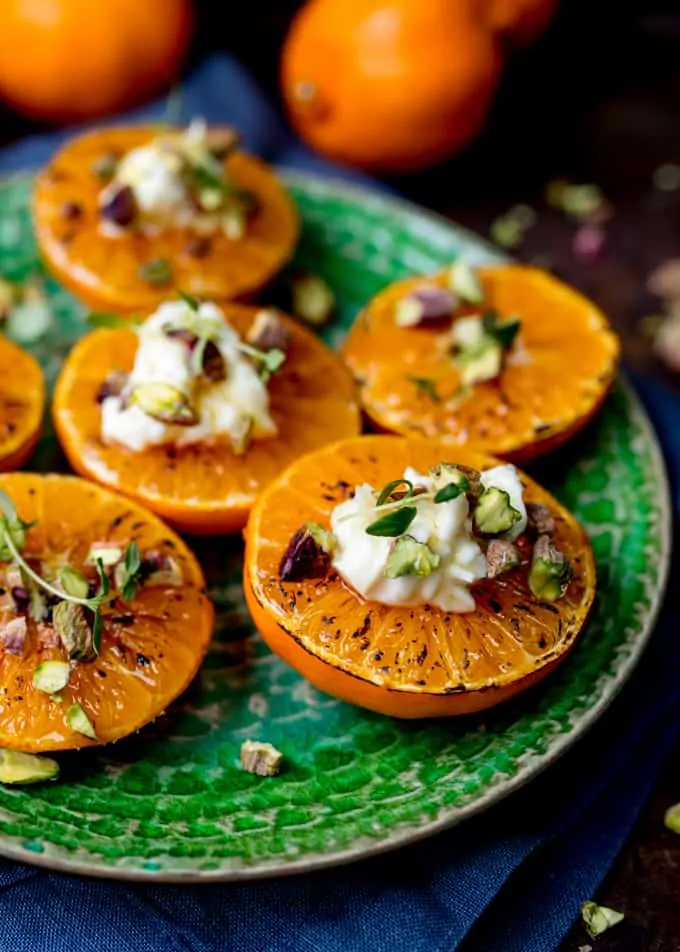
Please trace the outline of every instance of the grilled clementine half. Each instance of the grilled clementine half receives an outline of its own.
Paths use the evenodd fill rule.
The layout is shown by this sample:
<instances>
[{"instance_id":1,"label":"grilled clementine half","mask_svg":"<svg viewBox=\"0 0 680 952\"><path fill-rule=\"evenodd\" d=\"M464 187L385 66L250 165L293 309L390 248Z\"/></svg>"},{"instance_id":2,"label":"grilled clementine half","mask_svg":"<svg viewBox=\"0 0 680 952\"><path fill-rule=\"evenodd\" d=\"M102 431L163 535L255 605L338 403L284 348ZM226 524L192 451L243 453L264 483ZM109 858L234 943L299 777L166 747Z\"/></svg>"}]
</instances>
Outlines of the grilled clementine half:
<instances>
[{"instance_id":1,"label":"grilled clementine half","mask_svg":"<svg viewBox=\"0 0 680 952\"><path fill-rule=\"evenodd\" d=\"M344 700L394 717L413 718L466 714L496 705L543 679L566 657L587 619L595 593L595 565L587 535L572 515L528 476L522 475L526 500L548 505L556 519L554 542L571 562L572 578L562 598L547 604L533 596L527 584L529 546L521 542L522 565L516 570L473 587L476 609L473 613L451 614L429 605L401 607L366 601L331 571L327 576L292 583L280 581L279 565L293 533L308 520L328 527L331 510L364 481L378 488L401 475L408 465L422 472L444 460L482 470L498 462L466 446L452 452L451 447L415 438L375 435L336 442L298 460L262 493L251 513L246 532L244 585L247 602L256 626L271 649L322 690Z\"/></svg>"},{"instance_id":2,"label":"grilled clementine half","mask_svg":"<svg viewBox=\"0 0 680 952\"><path fill-rule=\"evenodd\" d=\"M345 344L344 356L359 385L361 402L372 423L380 430L439 440L451 450L469 445L507 460L524 463L562 444L586 425L599 410L616 375L620 344L601 311L578 292L540 269L516 265L481 268L479 272L485 298L484 307L497 311L503 318L518 317L522 324L518 339L497 379L475 384L466 394L461 387L461 375L446 347L452 321L436 326L400 327L395 320L397 303L425 284L447 285L446 271L427 278L413 277L392 284L374 298L356 320Z\"/></svg>"},{"instance_id":3,"label":"grilled clementine half","mask_svg":"<svg viewBox=\"0 0 680 952\"><path fill-rule=\"evenodd\" d=\"M244 525L257 494L297 457L335 439L356 435L360 429L360 415L351 377L340 360L318 337L293 320L280 315L290 334L284 365L269 381L270 412L279 432L275 437L253 441L243 455L235 455L225 439L181 447L159 446L136 452L117 445L106 445L100 440L101 416L97 398L98 389L111 371L132 369L138 342L132 329L97 330L81 338L68 356L56 385L53 404L54 426L71 465L78 473L137 499L181 530L197 534L215 534L240 531ZM259 309L234 303L221 306L226 318L241 336L245 336Z\"/></svg>"},{"instance_id":4,"label":"grilled clementine half","mask_svg":"<svg viewBox=\"0 0 680 952\"><path fill-rule=\"evenodd\" d=\"M189 229L166 230L154 235L124 234L112 238L99 234L98 196L104 185L94 170L102 157L120 155L146 144L162 131L156 126L98 129L70 140L37 177L33 205L37 241L44 260L57 279L91 308L125 313L153 310L160 301L172 296L174 287L191 294L218 302L251 294L275 275L291 255L298 236L298 215L282 185L264 162L239 150L224 159L227 173L236 186L254 193L258 206L242 238L233 240L218 232L204 242ZM140 265L161 258L172 265L172 279L158 288L140 276Z\"/></svg>"},{"instance_id":5,"label":"grilled clementine half","mask_svg":"<svg viewBox=\"0 0 680 952\"><path fill-rule=\"evenodd\" d=\"M20 468L30 456L35 448L40 434L45 404L45 389L42 371L36 360L28 353L0 334L0 471L9 471Z\"/></svg>"},{"instance_id":6,"label":"grilled clementine half","mask_svg":"<svg viewBox=\"0 0 680 952\"><path fill-rule=\"evenodd\" d=\"M27 531L23 556L43 562L64 563L82 571L91 545L109 540L124 545L135 539L142 555L150 550L172 557L182 572L180 586L141 586L130 602L103 607L103 630L100 653L94 660L77 662L59 701L33 685L33 673L38 665L49 660L68 660L65 651L42 622L40 626L30 619L23 653L14 655L0 648L0 747L39 752L76 748L119 740L154 719L185 689L195 675L208 648L213 626L213 607L206 594L201 567L184 542L148 510L101 487L72 476L17 473L0 475L0 488L11 497L22 520L37 523ZM95 728L96 741L70 728L66 711L78 702Z\"/></svg>"}]
</instances>

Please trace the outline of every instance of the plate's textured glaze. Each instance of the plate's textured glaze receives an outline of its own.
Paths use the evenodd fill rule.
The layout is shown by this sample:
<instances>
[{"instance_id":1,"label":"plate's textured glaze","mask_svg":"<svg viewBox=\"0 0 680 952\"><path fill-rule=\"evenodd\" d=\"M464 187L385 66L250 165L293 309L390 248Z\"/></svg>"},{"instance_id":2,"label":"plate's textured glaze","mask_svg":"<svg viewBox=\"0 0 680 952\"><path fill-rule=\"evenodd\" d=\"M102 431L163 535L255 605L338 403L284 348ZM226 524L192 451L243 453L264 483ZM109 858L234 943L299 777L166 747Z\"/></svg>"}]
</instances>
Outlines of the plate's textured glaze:
<instances>
[{"instance_id":1,"label":"plate's textured glaze","mask_svg":"<svg viewBox=\"0 0 680 952\"><path fill-rule=\"evenodd\" d=\"M592 622L570 658L549 681L511 705L482 716L443 723L403 723L353 708L322 695L275 658L252 632L241 595L239 544L229 539L200 544L219 616L215 640L200 677L177 706L137 737L105 750L64 757L61 781L47 786L0 789L0 854L70 871L128 878L200 880L257 877L339 862L398 845L447 826L494 802L542 768L588 726L612 698L639 656L656 612L668 561L668 513L665 477L654 437L639 406L625 387L619 385L596 423L555 461L535 470L557 496L575 511L592 535L601 586ZM365 300L387 282L408 273L433 269L462 253L478 262L494 256L479 240L409 206L336 184L291 175L288 180L305 220L298 262L326 276L339 296L339 316L328 336L337 339ZM72 340L83 331L82 315L74 300L47 281L53 315L34 314L9 324L8 332L41 360L51 381ZM28 207L31 180L20 177L0 184L0 274L17 281L41 273L32 239ZM237 765L239 746L246 737L271 741L285 753L287 766L281 777L265 780L242 772ZM42 469L64 465L51 433L47 432L33 464Z\"/></svg>"}]
</instances>

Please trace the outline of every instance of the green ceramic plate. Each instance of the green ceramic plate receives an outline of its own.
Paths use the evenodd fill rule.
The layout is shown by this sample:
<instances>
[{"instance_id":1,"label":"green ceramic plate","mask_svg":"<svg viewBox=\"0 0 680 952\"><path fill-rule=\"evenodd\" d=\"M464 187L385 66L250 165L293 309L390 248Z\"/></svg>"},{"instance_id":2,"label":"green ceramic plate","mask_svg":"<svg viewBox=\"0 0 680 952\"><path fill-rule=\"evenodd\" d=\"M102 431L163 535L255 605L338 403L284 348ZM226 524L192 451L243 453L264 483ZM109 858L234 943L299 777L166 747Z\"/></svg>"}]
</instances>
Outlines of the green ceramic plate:
<instances>
[{"instance_id":1,"label":"green ceramic plate","mask_svg":"<svg viewBox=\"0 0 680 952\"><path fill-rule=\"evenodd\" d=\"M61 781L38 788L0 788L0 854L62 870L128 879L201 881L254 878L335 864L399 846L452 825L494 803L544 768L593 723L622 685L640 656L658 608L669 556L669 505L663 464L650 425L628 387L618 385L597 422L552 463L543 464L537 473L591 532L601 582L593 620L568 661L542 686L498 711L445 723L403 723L359 710L322 695L273 656L253 632L240 591L240 545L226 538L200 546L219 617L214 642L199 678L178 705L140 735L109 749L64 757ZM327 336L336 343L368 297L397 277L434 268L461 254L479 263L497 257L481 240L412 206L337 183L292 174L286 178L304 218L299 264L325 275L339 295L339 316ZM10 325L8 332L40 359L51 381L72 341L84 330L80 309L70 296L48 281L52 313L27 315ZM0 274L19 281L40 270L30 228L28 176L0 183ZM263 779L242 772L237 765L239 746L246 737L271 741L286 754L287 768L279 778ZM48 431L32 465L43 470L64 465L52 435Z\"/></svg>"}]
</instances>

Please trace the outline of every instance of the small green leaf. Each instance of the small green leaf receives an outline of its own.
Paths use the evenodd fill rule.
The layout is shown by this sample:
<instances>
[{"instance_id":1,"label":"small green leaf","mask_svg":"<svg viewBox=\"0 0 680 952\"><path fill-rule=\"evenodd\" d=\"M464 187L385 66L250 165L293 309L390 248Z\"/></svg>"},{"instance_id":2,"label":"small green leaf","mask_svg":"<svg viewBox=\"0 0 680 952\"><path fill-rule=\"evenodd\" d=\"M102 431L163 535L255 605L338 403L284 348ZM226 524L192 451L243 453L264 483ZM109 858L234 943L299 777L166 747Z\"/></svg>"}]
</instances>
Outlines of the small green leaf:
<instances>
[{"instance_id":1,"label":"small green leaf","mask_svg":"<svg viewBox=\"0 0 680 952\"><path fill-rule=\"evenodd\" d=\"M80 704L76 702L69 707L66 713L66 717L68 725L73 731L81 734L91 739L96 740L97 736L93 725L90 719Z\"/></svg>"},{"instance_id":2,"label":"small green leaf","mask_svg":"<svg viewBox=\"0 0 680 952\"><path fill-rule=\"evenodd\" d=\"M33 684L36 689L42 692L52 695L66 687L69 681L71 670L70 665L66 662L55 660L49 660L43 662L36 667L33 673Z\"/></svg>"},{"instance_id":3,"label":"small green leaf","mask_svg":"<svg viewBox=\"0 0 680 952\"><path fill-rule=\"evenodd\" d=\"M59 581L62 588L66 594L76 598L82 599L88 597L89 587L88 583L81 573L66 564L61 570L59 574Z\"/></svg>"},{"instance_id":4,"label":"small green leaf","mask_svg":"<svg viewBox=\"0 0 680 952\"><path fill-rule=\"evenodd\" d=\"M111 313L93 313L87 315L85 319L87 324L94 328L108 328L123 329L143 323L144 318L136 315L132 315L125 317Z\"/></svg>"},{"instance_id":5,"label":"small green leaf","mask_svg":"<svg viewBox=\"0 0 680 952\"><path fill-rule=\"evenodd\" d=\"M604 906L600 906L594 902L588 901L583 904L581 909L582 917L589 935L594 939L598 936L620 922L625 918L623 914L615 910Z\"/></svg>"},{"instance_id":6,"label":"small green leaf","mask_svg":"<svg viewBox=\"0 0 680 952\"><path fill-rule=\"evenodd\" d=\"M110 591L110 584L108 576L105 570L105 564L101 557L98 557L95 563L100 581L100 590L99 595L103 597L107 596Z\"/></svg>"},{"instance_id":7,"label":"small green leaf","mask_svg":"<svg viewBox=\"0 0 680 952\"><path fill-rule=\"evenodd\" d=\"M404 499L410 498L413 494L413 483L406 479L401 478L389 482L381 491L377 498L376 506L379 507L390 501L393 494L400 486L405 486L406 488Z\"/></svg>"},{"instance_id":8,"label":"small green leaf","mask_svg":"<svg viewBox=\"0 0 680 952\"><path fill-rule=\"evenodd\" d=\"M417 509L412 506L406 506L389 513L371 524L365 529L366 533L373 536L396 537L404 533L414 519L417 513Z\"/></svg>"},{"instance_id":9,"label":"small green leaf","mask_svg":"<svg viewBox=\"0 0 680 952\"><path fill-rule=\"evenodd\" d=\"M470 490L470 483L464 475L458 483L449 483L436 492L433 501L437 504L453 500L464 494Z\"/></svg>"},{"instance_id":10,"label":"small green leaf","mask_svg":"<svg viewBox=\"0 0 680 952\"><path fill-rule=\"evenodd\" d=\"M436 381L431 378L424 378L412 376L408 378L416 387L420 395L428 398L438 405L443 401L437 390Z\"/></svg>"},{"instance_id":11,"label":"small green leaf","mask_svg":"<svg viewBox=\"0 0 680 952\"><path fill-rule=\"evenodd\" d=\"M331 554L335 549L337 544L336 539L332 532L326 529L317 522L310 521L305 524L304 528L308 532L312 539L321 550L327 554Z\"/></svg>"},{"instance_id":12,"label":"small green leaf","mask_svg":"<svg viewBox=\"0 0 680 952\"><path fill-rule=\"evenodd\" d=\"M135 596L137 590L140 572L142 564L141 556L138 545L135 541L132 541L127 548L125 556L122 589L121 593L123 600L127 602L132 600Z\"/></svg>"},{"instance_id":13,"label":"small green leaf","mask_svg":"<svg viewBox=\"0 0 680 952\"><path fill-rule=\"evenodd\" d=\"M200 308L200 304L198 300L187 293L180 289L177 289L177 293L180 298L186 303L193 312L198 313Z\"/></svg>"},{"instance_id":14,"label":"small green leaf","mask_svg":"<svg viewBox=\"0 0 680 952\"><path fill-rule=\"evenodd\" d=\"M97 608L94 612L92 628L92 645L94 653L97 657L101 652L101 645L103 629L103 621L101 611Z\"/></svg>"},{"instance_id":15,"label":"small green leaf","mask_svg":"<svg viewBox=\"0 0 680 952\"><path fill-rule=\"evenodd\" d=\"M408 535L403 535L395 540L385 565L384 573L387 578L397 578L409 575L414 575L418 577L427 577L438 568L442 558L427 545Z\"/></svg>"},{"instance_id":16,"label":"small green leaf","mask_svg":"<svg viewBox=\"0 0 680 952\"><path fill-rule=\"evenodd\" d=\"M171 263L165 258L159 257L141 263L138 269L138 274L140 278L148 284L154 287L164 287L171 283L173 276L173 269Z\"/></svg>"},{"instance_id":17,"label":"small green leaf","mask_svg":"<svg viewBox=\"0 0 680 952\"><path fill-rule=\"evenodd\" d=\"M514 342L521 328L521 323L519 319L515 317L501 320L497 312L493 310L485 312L482 319L484 330L488 336L489 336L506 350L510 348Z\"/></svg>"}]
</instances>

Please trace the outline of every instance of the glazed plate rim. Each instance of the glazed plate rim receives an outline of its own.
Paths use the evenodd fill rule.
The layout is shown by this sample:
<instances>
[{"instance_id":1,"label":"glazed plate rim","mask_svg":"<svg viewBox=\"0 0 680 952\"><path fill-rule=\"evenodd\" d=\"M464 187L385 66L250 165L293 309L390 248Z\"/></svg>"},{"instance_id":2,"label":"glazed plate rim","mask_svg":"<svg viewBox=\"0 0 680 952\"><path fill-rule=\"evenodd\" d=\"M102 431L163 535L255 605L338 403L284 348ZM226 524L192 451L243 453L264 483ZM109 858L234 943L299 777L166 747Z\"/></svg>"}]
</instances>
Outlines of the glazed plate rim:
<instances>
[{"instance_id":1,"label":"glazed plate rim","mask_svg":"<svg viewBox=\"0 0 680 952\"><path fill-rule=\"evenodd\" d=\"M475 799L461 806L444 807L436 819L397 829L375 842L360 841L356 846L336 851L293 859L260 860L257 865L195 871L145 870L124 865L108 865L100 859L97 863L29 852L0 836L0 856L51 871L119 881L155 883L195 883L251 881L305 873L367 859L422 840L451 828L493 806L532 780L553 763L590 729L618 695L638 663L653 631L667 586L672 546L670 489L665 463L656 433L636 393L624 376L619 375L618 384L625 396L630 416L635 419L646 439L650 462L650 471L654 473L659 491L658 509L660 517L659 576L648 610L632 649L617 665L616 675L608 680L597 702L581 714L570 730L553 737L545 751L519 767L515 775L501 780ZM285 182L320 193L349 196L364 205L388 214L392 211L465 235L476 247L500 261L509 259L486 240L472 231L410 201L341 179L311 173L279 169ZM23 171L0 175L0 184L32 178L32 171Z\"/></svg>"}]
</instances>

